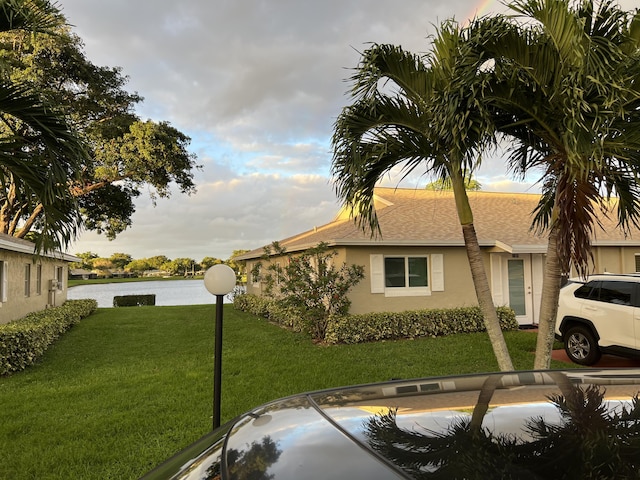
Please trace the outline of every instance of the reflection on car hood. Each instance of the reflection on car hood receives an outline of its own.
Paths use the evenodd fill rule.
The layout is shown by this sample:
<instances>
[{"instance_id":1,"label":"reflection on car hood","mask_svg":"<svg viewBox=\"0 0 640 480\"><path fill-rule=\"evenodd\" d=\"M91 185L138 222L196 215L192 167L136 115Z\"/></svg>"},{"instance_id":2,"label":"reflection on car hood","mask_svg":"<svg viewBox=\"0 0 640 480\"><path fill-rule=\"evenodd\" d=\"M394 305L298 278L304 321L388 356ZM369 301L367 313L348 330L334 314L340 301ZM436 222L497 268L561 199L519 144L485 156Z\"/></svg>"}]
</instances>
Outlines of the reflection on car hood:
<instances>
[{"instance_id":1,"label":"reflection on car hood","mask_svg":"<svg viewBox=\"0 0 640 480\"><path fill-rule=\"evenodd\" d=\"M640 408L637 397L640 387L640 370L589 370L500 373L399 381L321 391L298 395L272 402L243 415L202 439L144 477L148 479L168 478L187 479L237 479L254 478L285 479L346 478L350 479L425 478L435 473L442 478L556 478L571 470L573 477L584 469L586 477L630 478L640 470Z\"/></svg>"}]
</instances>

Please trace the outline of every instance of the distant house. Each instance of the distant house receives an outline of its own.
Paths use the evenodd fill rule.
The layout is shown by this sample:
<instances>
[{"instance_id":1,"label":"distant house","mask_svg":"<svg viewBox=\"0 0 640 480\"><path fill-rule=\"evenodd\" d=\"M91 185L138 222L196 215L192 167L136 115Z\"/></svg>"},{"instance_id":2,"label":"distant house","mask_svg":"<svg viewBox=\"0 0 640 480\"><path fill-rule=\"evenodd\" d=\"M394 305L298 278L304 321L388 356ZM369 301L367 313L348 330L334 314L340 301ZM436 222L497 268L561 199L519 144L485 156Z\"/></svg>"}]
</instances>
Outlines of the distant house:
<instances>
[{"instance_id":1,"label":"distant house","mask_svg":"<svg viewBox=\"0 0 640 480\"><path fill-rule=\"evenodd\" d=\"M78 258L58 251L35 256L33 243L4 234L0 234L0 323L6 323L24 316L31 312L42 310L50 306L60 305L67 300L67 274L69 262L82 261Z\"/></svg>"},{"instance_id":2,"label":"distant house","mask_svg":"<svg viewBox=\"0 0 640 480\"><path fill-rule=\"evenodd\" d=\"M93 279L97 278L97 274L94 272L82 269L70 269L69 271L68 278L71 280L84 280Z\"/></svg>"},{"instance_id":3,"label":"distant house","mask_svg":"<svg viewBox=\"0 0 640 480\"><path fill-rule=\"evenodd\" d=\"M332 222L280 241L289 253L299 252L323 242L338 252L336 263L356 264L365 266L365 278L350 294L352 313L383 311L400 311L427 308L443 308L478 305L452 193L412 189L376 188L375 205L382 234L376 238L358 228L346 212L341 211ZM520 324L534 324L538 321L547 238L531 231L532 212L540 199L539 195L505 193L467 192L474 215L474 224L482 251L495 305L508 305L515 310ZM603 217L592 241L594 257L593 273L609 272L624 273L640 271L640 230L626 237L613 220ZM262 247L236 258L246 261L249 273L264 252ZM250 275L247 284L247 293L261 294L264 285Z\"/></svg>"}]
</instances>

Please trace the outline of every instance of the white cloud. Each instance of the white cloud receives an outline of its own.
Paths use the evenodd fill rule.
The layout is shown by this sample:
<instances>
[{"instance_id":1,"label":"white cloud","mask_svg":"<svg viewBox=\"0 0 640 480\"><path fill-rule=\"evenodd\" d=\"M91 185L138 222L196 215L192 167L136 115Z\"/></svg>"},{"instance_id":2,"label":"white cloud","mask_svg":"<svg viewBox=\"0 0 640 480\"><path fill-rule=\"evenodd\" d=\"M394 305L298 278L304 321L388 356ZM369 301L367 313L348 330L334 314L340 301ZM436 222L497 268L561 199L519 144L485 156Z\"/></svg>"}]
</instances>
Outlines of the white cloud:
<instances>
[{"instance_id":1,"label":"white cloud","mask_svg":"<svg viewBox=\"0 0 640 480\"><path fill-rule=\"evenodd\" d=\"M172 258L213 256L227 258L235 249L256 247L329 221L339 207L329 180L331 159L330 140L333 124L340 111L349 101L346 80L369 42L398 44L418 54L429 49L428 37L440 21L454 16L462 22L488 2L461 0L404 0L400 2L339 0L310 1L290 0L182 0L61 0L63 11L85 44L88 57L98 65L121 66L130 79L128 87L146 99L138 108L140 117L165 120L193 138L192 147L204 169L196 174L198 193L188 198L176 192L169 200L160 199L155 210L147 199L139 198L133 226L113 242L86 232L70 251L74 252L93 251L106 257L114 252L130 253L135 258L164 254ZM481 180L486 189L520 189L506 177L500 160L483 167ZM418 172L405 180L411 187L428 181ZM481 13L503 8L497 0ZM396 171L386 182L397 184ZM634 0L620 3L631 9Z\"/></svg>"}]
</instances>

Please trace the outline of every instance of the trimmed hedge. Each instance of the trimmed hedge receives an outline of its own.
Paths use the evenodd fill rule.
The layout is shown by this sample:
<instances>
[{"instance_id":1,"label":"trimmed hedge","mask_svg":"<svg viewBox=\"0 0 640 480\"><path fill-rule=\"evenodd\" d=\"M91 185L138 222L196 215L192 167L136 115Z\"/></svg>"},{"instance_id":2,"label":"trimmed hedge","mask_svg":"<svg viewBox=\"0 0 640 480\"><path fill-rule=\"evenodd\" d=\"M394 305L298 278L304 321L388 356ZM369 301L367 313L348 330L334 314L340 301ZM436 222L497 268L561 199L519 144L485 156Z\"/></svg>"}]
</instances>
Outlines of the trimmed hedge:
<instances>
[{"instance_id":1,"label":"trimmed hedge","mask_svg":"<svg viewBox=\"0 0 640 480\"><path fill-rule=\"evenodd\" d=\"M330 344L344 343L349 344L365 342L423 337L434 337L462 333L470 333L486 331L480 307L460 307L449 309L435 309L389 313L377 313L350 315L345 317L332 319L328 327L325 341ZM514 311L507 307L497 307L498 316L502 330L518 330L518 324Z\"/></svg>"},{"instance_id":2,"label":"trimmed hedge","mask_svg":"<svg viewBox=\"0 0 640 480\"><path fill-rule=\"evenodd\" d=\"M24 317L9 323L0 325L0 375L7 375L24 369L35 362L57 338L81 320L95 311L98 303L92 299L86 300L71 300L66 302L61 306L31 313Z\"/></svg>"},{"instance_id":3,"label":"trimmed hedge","mask_svg":"<svg viewBox=\"0 0 640 480\"><path fill-rule=\"evenodd\" d=\"M349 344L387 340L442 336L460 333L469 333L485 331L484 321L480 308L476 306L447 309L429 309L414 311L373 313L331 317L324 341L329 344ZM236 309L250 313L299 332L305 331L306 327L305 313L295 309L282 307L277 301L251 294L236 296L233 304ZM498 317L503 330L518 330L518 323L513 310L507 307L497 307Z\"/></svg>"},{"instance_id":4,"label":"trimmed hedge","mask_svg":"<svg viewBox=\"0 0 640 480\"><path fill-rule=\"evenodd\" d=\"M156 294L138 294L134 295L114 296L113 301L113 307L145 306L155 306L156 300Z\"/></svg>"},{"instance_id":5,"label":"trimmed hedge","mask_svg":"<svg viewBox=\"0 0 640 480\"><path fill-rule=\"evenodd\" d=\"M303 316L296 308L284 305L276 300L251 294L235 295L233 304L236 309L242 311L267 319L272 322L291 329L297 332L305 332L305 324Z\"/></svg>"}]
</instances>

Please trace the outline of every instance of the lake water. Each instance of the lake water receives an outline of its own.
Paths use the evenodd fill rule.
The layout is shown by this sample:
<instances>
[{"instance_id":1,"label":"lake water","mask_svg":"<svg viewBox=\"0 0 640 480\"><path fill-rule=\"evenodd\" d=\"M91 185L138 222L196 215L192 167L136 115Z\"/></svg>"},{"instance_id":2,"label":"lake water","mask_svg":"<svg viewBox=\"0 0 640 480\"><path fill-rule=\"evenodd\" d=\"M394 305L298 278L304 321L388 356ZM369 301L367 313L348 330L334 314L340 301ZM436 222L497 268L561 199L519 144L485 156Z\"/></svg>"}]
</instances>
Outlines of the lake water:
<instances>
[{"instance_id":1,"label":"lake water","mask_svg":"<svg viewBox=\"0 0 640 480\"><path fill-rule=\"evenodd\" d=\"M153 281L79 285L68 288L68 299L95 299L98 303L98 307L103 308L113 307L113 296L144 294L156 294L156 306L215 304L216 297L207 291L202 280L172 280L170 281ZM225 295L224 302L228 304L232 300Z\"/></svg>"}]
</instances>

